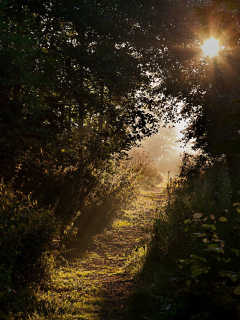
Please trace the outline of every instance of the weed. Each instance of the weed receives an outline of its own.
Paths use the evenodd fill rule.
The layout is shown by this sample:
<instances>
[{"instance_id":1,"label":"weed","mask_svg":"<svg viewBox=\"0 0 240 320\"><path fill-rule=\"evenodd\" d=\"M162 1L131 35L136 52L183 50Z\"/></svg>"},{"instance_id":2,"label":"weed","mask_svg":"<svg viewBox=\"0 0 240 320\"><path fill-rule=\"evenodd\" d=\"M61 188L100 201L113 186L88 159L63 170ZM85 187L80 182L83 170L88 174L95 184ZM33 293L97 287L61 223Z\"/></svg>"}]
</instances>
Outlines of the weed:
<instances>
[{"instance_id":1,"label":"weed","mask_svg":"<svg viewBox=\"0 0 240 320\"><path fill-rule=\"evenodd\" d=\"M217 161L206 168L193 178L182 178L169 182L166 191L167 198L154 225L154 236L150 244L145 262L139 276L143 284L140 290L133 294L129 306L129 319L184 319L236 319L240 304L239 293L239 238L238 229L239 213L232 206L234 191L233 181L229 174L229 170L224 161ZM238 208L239 203L235 202L235 207Z\"/></svg>"}]
</instances>

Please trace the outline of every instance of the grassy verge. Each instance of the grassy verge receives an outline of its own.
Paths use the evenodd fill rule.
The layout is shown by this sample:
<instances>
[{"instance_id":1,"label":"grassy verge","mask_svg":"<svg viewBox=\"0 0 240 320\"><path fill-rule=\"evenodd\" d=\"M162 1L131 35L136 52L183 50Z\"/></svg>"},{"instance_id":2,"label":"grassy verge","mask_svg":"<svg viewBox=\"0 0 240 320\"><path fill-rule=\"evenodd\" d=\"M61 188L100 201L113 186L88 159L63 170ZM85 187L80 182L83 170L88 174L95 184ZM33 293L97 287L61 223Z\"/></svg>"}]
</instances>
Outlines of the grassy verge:
<instances>
[{"instance_id":1,"label":"grassy verge","mask_svg":"<svg viewBox=\"0 0 240 320\"><path fill-rule=\"evenodd\" d=\"M129 303L128 319L134 320L145 319L151 320L160 319L187 319L191 320L200 319L239 319L240 295L240 276L239 215L239 182L237 176L233 179L229 175L229 170L225 164L218 162L203 171L198 179L192 180L188 179L176 180L169 184L166 193L167 199L154 226L154 236L152 240L142 269L138 276L143 286L133 294Z\"/></svg>"}]
</instances>

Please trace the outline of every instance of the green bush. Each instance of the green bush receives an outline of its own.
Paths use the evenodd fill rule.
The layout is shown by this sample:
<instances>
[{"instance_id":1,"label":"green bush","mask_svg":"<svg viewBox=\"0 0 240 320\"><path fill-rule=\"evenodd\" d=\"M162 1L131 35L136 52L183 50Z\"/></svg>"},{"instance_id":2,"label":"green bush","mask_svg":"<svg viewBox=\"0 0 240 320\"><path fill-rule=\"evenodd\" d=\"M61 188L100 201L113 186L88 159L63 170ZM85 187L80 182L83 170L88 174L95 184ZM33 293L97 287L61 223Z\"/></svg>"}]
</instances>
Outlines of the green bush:
<instances>
[{"instance_id":1,"label":"green bush","mask_svg":"<svg viewBox=\"0 0 240 320\"><path fill-rule=\"evenodd\" d=\"M130 310L130 319L144 318L153 320L159 318L168 320L173 319L238 319L240 304L240 268L239 225L240 221L239 196L239 177L231 175L231 171L223 159L216 161L194 176L170 181L166 190L166 201L161 213L154 226L154 234L141 276L144 285L141 290L133 295ZM143 301L141 309L137 309L140 300Z\"/></svg>"},{"instance_id":2,"label":"green bush","mask_svg":"<svg viewBox=\"0 0 240 320\"><path fill-rule=\"evenodd\" d=\"M45 275L45 271L44 263L42 259L42 253L50 247L53 237L57 230L57 226L55 222L54 213L54 209L47 209L39 208L36 202L34 203L30 197L25 197L20 193L15 192L9 185L6 185L2 182L0 186L0 275L0 299L1 309L6 311L11 310L13 306L18 304L19 294L23 289L36 284L40 284Z\"/></svg>"}]
</instances>

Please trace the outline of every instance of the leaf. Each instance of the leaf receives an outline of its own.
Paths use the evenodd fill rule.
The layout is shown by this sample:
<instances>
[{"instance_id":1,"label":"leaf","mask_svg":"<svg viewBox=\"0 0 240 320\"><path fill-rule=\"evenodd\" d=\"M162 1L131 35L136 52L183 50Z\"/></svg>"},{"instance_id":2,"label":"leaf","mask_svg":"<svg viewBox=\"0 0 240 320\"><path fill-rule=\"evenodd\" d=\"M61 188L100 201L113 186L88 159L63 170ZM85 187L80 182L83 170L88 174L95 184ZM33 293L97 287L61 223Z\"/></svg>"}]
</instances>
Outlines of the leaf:
<instances>
[{"instance_id":1,"label":"leaf","mask_svg":"<svg viewBox=\"0 0 240 320\"><path fill-rule=\"evenodd\" d=\"M190 257L196 260L201 260L205 262L206 262L206 259L202 257L192 254L191 256L190 254Z\"/></svg>"},{"instance_id":2,"label":"leaf","mask_svg":"<svg viewBox=\"0 0 240 320\"><path fill-rule=\"evenodd\" d=\"M237 286L234 291L234 294L239 295L240 295L240 286Z\"/></svg>"},{"instance_id":3,"label":"leaf","mask_svg":"<svg viewBox=\"0 0 240 320\"><path fill-rule=\"evenodd\" d=\"M204 228L211 228L212 230L216 230L216 227L214 225L210 225L204 224L201 226Z\"/></svg>"},{"instance_id":4,"label":"leaf","mask_svg":"<svg viewBox=\"0 0 240 320\"><path fill-rule=\"evenodd\" d=\"M194 234L196 238L201 237L203 237L207 235L204 233L194 233Z\"/></svg>"},{"instance_id":5,"label":"leaf","mask_svg":"<svg viewBox=\"0 0 240 320\"><path fill-rule=\"evenodd\" d=\"M240 206L240 203L233 203L234 208L236 206Z\"/></svg>"},{"instance_id":6,"label":"leaf","mask_svg":"<svg viewBox=\"0 0 240 320\"><path fill-rule=\"evenodd\" d=\"M214 215L212 214L211 213L210 217L213 221L214 220L216 219Z\"/></svg>"},{"instance_id":7,"label":"leaf","mask_svg":"<svg viewBox=\"0 0 240 320\"><path fill-rule=\"evenodd\" d=\"M219 221L226 222L227 221L226 217L221 217L220 216Z\"/></svg>"},{"instance_id":8,"label":"leaf","mask_svg":"<svg viewBox=\"0 0 240 320\"><path fill-rule=\"evenodd\" d=\"M210 253L210 251L218 253L224 253L223 249L218 247L216 248L209 247L203 250L205 251L209 251Z\"/></svg>"},{"instance_id":9,"label":"leaf","mask_svg":"<svg viewBox=\"0 0 240 320\"><path fill-rule=\"evenodd\" d=\"M184 224L186 224L192 221L190 220L192 219L188 219L184 221Z\"/></svg>"},{"instance_id":10,"label":"leaf","mask_svg":"<svg viewBox=\"0 0 240 320\"><path fill-rule=\"evenodd\" d=\"M202 217L204 215L201 213L197 213L193 214L193 218L195 219L198 219Z\"/></svg>"},{"instance_id":11,"label":"leaf","mask_svg":"<svg viewBox=\"0 0 240 320\"><path fill-rule=\"evenodd\" d=\"M211 244L210 243L209 248L218 248L218 245L216 244Z\"/></svg>"},{"instance_id":12,"label":"leaf","mask_svg":"<svg viewBox=\"0 0 240 320\"><path fill-rule=\"evenodd\" d=\"M234 282L236 282L238 278L238 275L235 274L231 276L230 279Z\"/></svg>"},{"instance_id":13,"label":"leaf","mask_svg":"<svg viewBox=\"0 0 240 320\"><path fill-rule=\"evenodd\" d=\"M202 263L197 262L193 264L190 268L191 272L191 276L194 277L195 277L201 274L206 273L210 270L209 269L208 267L204 267L202 264Z\"/></svg>"}]
</instances>

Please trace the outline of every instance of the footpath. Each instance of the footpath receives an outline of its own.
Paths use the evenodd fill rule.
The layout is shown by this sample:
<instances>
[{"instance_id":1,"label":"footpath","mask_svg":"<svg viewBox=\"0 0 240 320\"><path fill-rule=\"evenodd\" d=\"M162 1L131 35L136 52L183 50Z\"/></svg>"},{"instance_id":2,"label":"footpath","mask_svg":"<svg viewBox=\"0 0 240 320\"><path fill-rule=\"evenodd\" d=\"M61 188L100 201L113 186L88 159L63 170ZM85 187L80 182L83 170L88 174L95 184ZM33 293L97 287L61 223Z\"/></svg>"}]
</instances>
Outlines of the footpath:
<instances>
[{"instance_id":1,"label":"footpath","mask_svg":"<svg viewBox=\"0 0 240 320\"><path fill-rule=\"evenodd\" d=\"M164 199L163 191L164 183L152 189L140 189L138 197L129 205L117 214L110 226L106 227L87 241L79 241L79 250L75 250L74 254L60 266L56 267L52 272L52 284L49 291L40 293L39 298L47 307L45 310L45 317L38 316L32 319L56 319L121 320L127 320L126 311L127 305L131 292L141 285L137 276L144 262L144 257L146 253L148 240L151 238L151 229L155 219L158 214L158 209Z\"/></svg>"}]
</instances>

